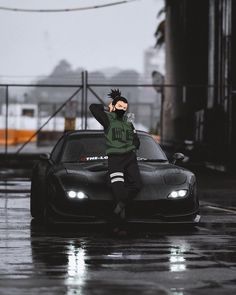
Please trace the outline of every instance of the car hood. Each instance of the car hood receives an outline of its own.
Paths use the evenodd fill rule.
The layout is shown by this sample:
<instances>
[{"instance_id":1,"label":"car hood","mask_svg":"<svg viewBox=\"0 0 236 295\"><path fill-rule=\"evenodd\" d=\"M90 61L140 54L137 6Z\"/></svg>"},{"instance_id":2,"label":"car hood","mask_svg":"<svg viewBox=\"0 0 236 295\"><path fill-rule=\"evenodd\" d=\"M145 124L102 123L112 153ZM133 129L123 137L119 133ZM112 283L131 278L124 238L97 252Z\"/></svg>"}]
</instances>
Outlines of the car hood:
<instances>
[{"instance_id":1,"label":"car hood","mask_svg":"<svg viewBox=\"0 0 236 295\"><path fill-rule=\"evenodd\" d=\"M156 196L165 194L174 189L181 189L189 187L189 183L194 181L194 174L190 171L184 168L169 163L143 162L139 162L139 166L141 177L143 184L143 189L139 194L139 198L143 199L143 198L147 199L147 194L152 199L154 195ZM88 162L84 163L64 163L54 174L59 178L64 189L73 188L78 188L91 191L89 192L96 192L97 198L103 198L107 199L107 195L109 190L109 179L107 162Z\"/></svg>"},{"instance_id":2,"label":"car hood","mask_svg":"<svg viewBox=\"0 0 236 295\"><path fill-rule=\"evenodd\" d=\"M146 162L139 162L139 167L142 178L145 181L150 181L154 177L156 182L160 178L166 184L180 184L185 182L188 176L193 174L193 173L182 167L177 166L170 163ZM86 177L88 181L93 181L97 177L102 175L104 176L108 174L108 167L106 162L99 163L65 163L63 166L67 175L76 176L74 175Z\"/></svg>"}]
</instances>

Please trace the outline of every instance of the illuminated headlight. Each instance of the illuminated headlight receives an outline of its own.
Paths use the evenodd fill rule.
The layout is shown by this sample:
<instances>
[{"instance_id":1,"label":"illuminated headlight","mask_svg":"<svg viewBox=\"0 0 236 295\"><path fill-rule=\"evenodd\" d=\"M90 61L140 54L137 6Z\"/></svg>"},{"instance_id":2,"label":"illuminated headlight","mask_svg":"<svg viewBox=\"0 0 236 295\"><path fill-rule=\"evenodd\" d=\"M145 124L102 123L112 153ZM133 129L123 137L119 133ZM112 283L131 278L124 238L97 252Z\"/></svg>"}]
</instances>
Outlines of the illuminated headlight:
<instances>
[{"instance_id":1,"label":"illuminated headlight","mask_svg":"<svg viewBox=\"0 0 236 295\"><path fill-rule=\"evenodd\" d=\"M71 198L75 198L76 196L76 192L71 190L71 191L68 192L68 196Z\"/></svg>"},{"instance_id":2,"label":"illuminated headlight","mask_svg":"<svg viewBox=\"0 0 236 295\"><path fill-rule=\"evenodd\" d=\"M77 192L77 198L80 199L86 199L87 197L84 193L80 191L81 192Z\"/></svg>"},{"instance_id":3,"label":"illuminated headlight","mask_svg":"<svg viewBox=\"0 0 236 295\"><path fill-rule=\"evenodd\" d=\"M68 196L68 197L72 199L77 198L82 200L83 199L88 199L88 197L84 192L80 191L75 191L71 190L67 192Z\"/></svg>"},{"instance_id":4,"label":"illuminated headlight","mask_svg":"<svg viewBox=\"0 0 236 295\"><path fill-rule=\"evenodd\" d=\"M176 191L172 191L168 196L168 198L172 199L176 199L183 198L186 196L188 191L186 190L178 190Z\"/></svg>"}]
</instances>

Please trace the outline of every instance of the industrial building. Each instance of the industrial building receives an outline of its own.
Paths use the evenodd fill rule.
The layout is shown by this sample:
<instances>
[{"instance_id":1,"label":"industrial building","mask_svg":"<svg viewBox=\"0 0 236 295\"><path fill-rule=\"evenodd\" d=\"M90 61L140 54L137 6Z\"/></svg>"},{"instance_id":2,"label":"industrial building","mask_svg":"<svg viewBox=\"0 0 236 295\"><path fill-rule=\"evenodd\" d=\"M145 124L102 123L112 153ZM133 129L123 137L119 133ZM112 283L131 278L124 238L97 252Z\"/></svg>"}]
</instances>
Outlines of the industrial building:
<instances>
[{"instance_id":1,"label":"industrial building","mask_svg":"<svg viewBox=\"0 0 236 295\"><path fill-rule=\"evenodd\" d=\"M171 143L175 145L187 141L194 141L194 157L203 161L207 167L225 171L234 169L236 162L236 55L236 18L236 1L228 0L200 0L196 1L182 0L166 0L165 40L166 52L166 68L164 98L163 104L162 141Z\"/></svg>"}]
</instances>

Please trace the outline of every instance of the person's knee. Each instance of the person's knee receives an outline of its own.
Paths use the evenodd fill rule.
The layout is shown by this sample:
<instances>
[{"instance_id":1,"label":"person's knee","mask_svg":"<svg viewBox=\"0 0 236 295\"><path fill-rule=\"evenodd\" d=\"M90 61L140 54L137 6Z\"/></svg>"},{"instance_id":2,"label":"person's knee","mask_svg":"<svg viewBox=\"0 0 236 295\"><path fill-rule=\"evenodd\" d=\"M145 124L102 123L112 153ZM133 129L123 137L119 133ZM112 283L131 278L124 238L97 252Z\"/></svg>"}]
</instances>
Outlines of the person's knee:
<instances>
[{"instance_id":1,"label":"person's knee","mask_svg":"<svg viewBox=\"0 0 236 295\"><path fill-rule=\"evenodd\" d=\"M120 182L124 183L124 172L120 171L118 171L110 173L109 178L110 176L110 181L112 185L116 184L116 182L117 182L121 183Z\"/></svg>"}]
</instances>

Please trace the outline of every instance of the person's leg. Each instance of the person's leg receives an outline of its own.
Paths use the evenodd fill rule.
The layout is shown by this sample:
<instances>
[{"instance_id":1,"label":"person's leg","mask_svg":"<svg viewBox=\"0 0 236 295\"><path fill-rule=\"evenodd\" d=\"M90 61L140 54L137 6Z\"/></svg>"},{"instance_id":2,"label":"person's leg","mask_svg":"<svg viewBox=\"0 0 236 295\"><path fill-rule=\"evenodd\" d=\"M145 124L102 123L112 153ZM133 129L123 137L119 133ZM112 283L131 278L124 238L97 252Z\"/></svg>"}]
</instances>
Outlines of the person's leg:
<instances>
[{"instance_id":1,"label":"person's leg","mask_svg":"<svg viewBox=\"0 0 236 295\"><path fill-rule=\"evenodd\" d=\"M131 200L135 198L135 197L142 187L142 181L138 164L136 154L135 152L130 152L126 154L125 154L123 158L123 163L122 167L124 167L124 188L126 193L124 197L122 199L124 206L122 210L120 212L121 221L119 225L119 229L122 234L126 235L127 233L127 222L126 220L127 210L129 211L128 207L132 206Z\"/></svg>"},{"instance_id":2,"label":"person's leg","mask_svg":"<svg viewBox=\"0 0 236 295\"><path fill-rule=\"evenodd\" d=\"M125 174L125 186L127 190L128 195L128 199L129 201L133 199L141 189L142 187L142 182L139 167L137 161L136 155L134 152L130 154L129 160L124 170Z\"/></svg>"},{"instance_id":3,"label":"person's leg","mask_svg":"<svg viewBox=\"0 0 236 295\"><path fill-rule=\"evenodd\" d=\"M119 218L124 216L120 216L123 209L125 205L125 203L128 197L127 190L125 186L124 179L124 170L125 156L121 155L109 155L108 160L108 165L109 179L113 196L115 201L115 207L114 212Z\"/></svg>"},{"instance_id":4,"label":"person's leg","mask_svg":"<svg viewBox=\"0 0 236 295\"><path fill-rule=\"evenodd\" d=\"M124 183L124 168L122 155L110 155L108 158L108 167L109 179L113 195L116 202L122 201L126 198L127 194L127 192Z\"/></svg>"}]
</instances>

